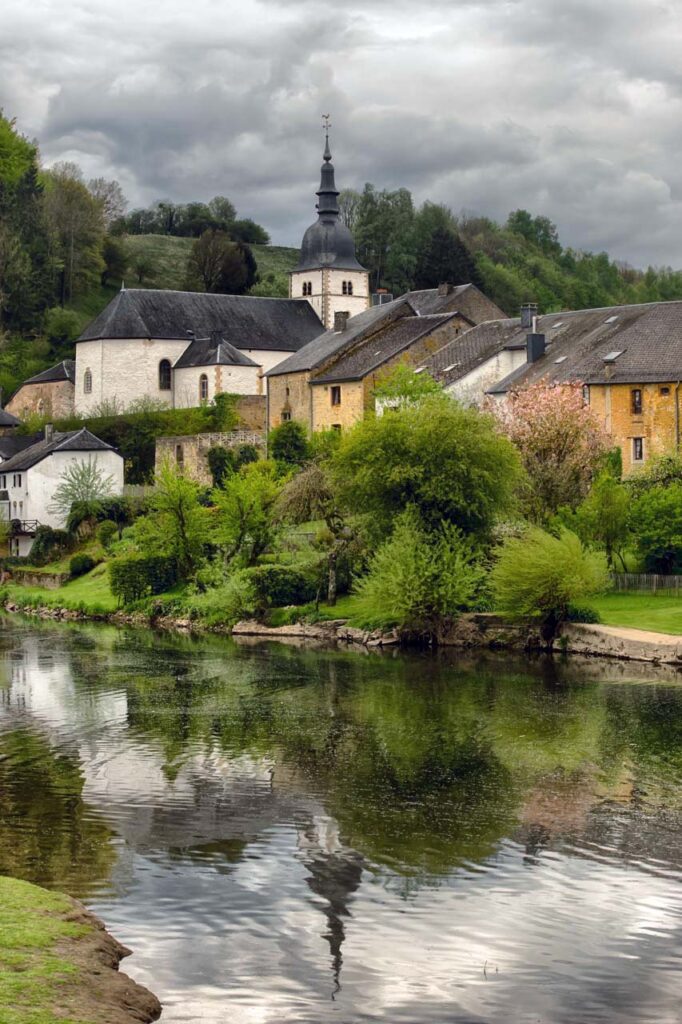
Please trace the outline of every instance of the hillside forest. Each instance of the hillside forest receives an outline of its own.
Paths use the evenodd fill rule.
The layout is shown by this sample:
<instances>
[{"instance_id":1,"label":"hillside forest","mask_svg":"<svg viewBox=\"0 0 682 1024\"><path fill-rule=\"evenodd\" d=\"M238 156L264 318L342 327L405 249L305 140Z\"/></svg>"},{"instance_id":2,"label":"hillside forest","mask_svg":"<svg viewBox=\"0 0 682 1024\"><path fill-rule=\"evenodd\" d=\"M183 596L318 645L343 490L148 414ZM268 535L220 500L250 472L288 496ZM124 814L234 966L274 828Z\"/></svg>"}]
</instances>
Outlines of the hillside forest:
<instances>
[{"instance_id":1,"label":"hillside forest","mask_svg":"<svg viewBox=\"0 0 682 1024\"><path fill-rule=\"evenodd\" d=\"M104 307L123 282L132 287L172 288L281 297L288 293L287 272L295 266L298 249L272 246L266 229L250 218L239 217L234 203L225 196L180 204L163 198L145 209L131 209L119 183L101 178L86 181L78 165L63 162L43 167L37 144L25 137L15 123L0 113L0 386L5 397L29 376L73 354L73 342L87 322ZM607 253L587 253L562 246L555 226L548 217L516 209L502 225L485 216L454 213L448 206L427 201L416 206L408 189L385 190L368 183L362 191L346 190L340 194L341 216L355 237L359 259L369 271L372 291L382 287L397 295L411 289L434 287L442 281L475 283L508 314L515 315L522 301L537 301L542 312L682 298L682 272L666 267L641 270L611 260Z\"/></svg>"}]
</instances>

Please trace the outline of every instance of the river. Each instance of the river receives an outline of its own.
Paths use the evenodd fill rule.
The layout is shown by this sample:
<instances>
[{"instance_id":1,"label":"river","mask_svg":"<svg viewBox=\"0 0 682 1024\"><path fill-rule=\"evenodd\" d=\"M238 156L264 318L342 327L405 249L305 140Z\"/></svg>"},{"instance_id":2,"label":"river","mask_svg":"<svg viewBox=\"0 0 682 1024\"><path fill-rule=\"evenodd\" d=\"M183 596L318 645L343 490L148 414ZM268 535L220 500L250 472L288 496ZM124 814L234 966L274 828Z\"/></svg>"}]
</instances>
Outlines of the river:
<instances>
[{"instance_id":1,"label":"river","mask_svg":"<svg viewBox=\"0 0 682 1024\"><path fill-rule=\"evenodd\" d=\"M134 952L124 969L160 996L164 1022L263 1024L386 1022L392 1024L679 1022L682 1018L682 686L674 672L618 663L412 654L361 654L66 624L41 625L15 618L0 620L0 870L82 898Z\"/></svg>"}]
</instances>

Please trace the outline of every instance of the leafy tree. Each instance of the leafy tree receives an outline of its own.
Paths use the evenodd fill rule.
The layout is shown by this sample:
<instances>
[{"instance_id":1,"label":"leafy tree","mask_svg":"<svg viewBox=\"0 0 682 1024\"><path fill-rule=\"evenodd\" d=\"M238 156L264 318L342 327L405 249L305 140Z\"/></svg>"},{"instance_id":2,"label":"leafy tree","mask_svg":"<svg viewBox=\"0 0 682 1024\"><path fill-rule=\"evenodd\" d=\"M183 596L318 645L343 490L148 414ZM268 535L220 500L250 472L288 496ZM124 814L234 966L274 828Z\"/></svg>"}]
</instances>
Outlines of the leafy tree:
<instances>
[{"instance_id":1,"label":"leafy tree","mask_svg":"<svg viewBox=\"0 0 682 1024\"><path fill-rule=\"evenodd\" d=\"M153 278L156 272L156 264L153 258L149 253L140 252L135 254L131 266L137 280L138 284L142 284L152 278Z\"/></svg>"},{"instance_id":2,"label":"leafy tree","mask_svg":"<svg viewBox=\"0 0 682 1024\"><path fill-rule=\"evenodd\" d=\"M367 514L373 532L383 536L389 533L395 516L411 505L416 507L428 529L436 529L444 521L457 526L466 534L486 535L499 515L510 513L521 474L519 458L511 443L497 432L493 418L472 408L465 408L443 394L430 396L418 404L381 417L365 419L343 434L338 449L331 459L339 492L347 508Z\"/></svg>"},{"instance_id":3,"label":"leafy tree","mask_svg":"<svg viewBox=\"0 0 682 1024\"><path fill-rule=\"evenodd\" d=\"M575 530L584 542L595 544L603 549L610 569L615 570L617 558L623 571L625 571L624 551L630 539L629 515L631 499L628 489L606 471L600 475L593 485L587 497L575 511L565 510L568 514L563 517L565 525Z\"/></svg>"},{"instance_id":4,"label":"leafy tree","mask_svg":"<svg viewBox=\"0 0 682 1024\"><path fill-rule=\"evenodd\" d=\"M226 228L236 220L236 209L230 200L223 196L215 196L209 201L208 206L209 211L214 220Z\"/></svg>"},{"instance_id":5,"label":"leafy tree","mask_svg":"<svg viewBox=\"0 0 682 1024\"><path fill-rule=\"evenodd\" d=\"M436 227L424 242L419 250L414 279L414 287L424 289L434 288L445 282L455 285L468 283L481 284L481 279L474 260L461 240L454 232L443 227Z\"/></svg>"},{"instance_id":6,"label":"leafy tree","mask_svg":"<svg viewBox=\"0 0 682 1024\"><path fill-rule=\"evenodd\" d=\"M230 294L244 294L255 283L257 271L251 250L240 243L233 242L228 234L222 231L208 230L193 244L188 263L188 284L207 292Z\"/></svg>"},{"instance_id":7,"label":"leafy tree","mask_svg":"<svg viewBox=\"0 0 682 1024\"><path fill-rule=\"evenodd\" d=\"M47 219L54 241L54 252L60 269L59 282L60 303L71 301L74 296L86 292L99 282L104 266L102 251L104 235L104 219L101 206L92 196L83 182L81 173L77 166L69 163L58 163L45 173L45 206Z\"/></svg>"},{"instance_id":8,"label":"leafy tree","mask_svg":"<svg viewBox=\"0 0 682 1024\"><path fill-rule=\"evenodd\" d=\"M492 404L492 408L502 430L518 449L527 474L528 484L525 493L525 502L528 514L537 524L545 521L564 505L574 508L586 495L594 477L603 464L609 445L608 435L582 397L582 387L578 382L554 387L541 382L510 393L505 401Z\"/></svg>"},{"instance_id":9,"label":"leafy tree","mask_svg":"<svg viewBox=\"0 0 682 1024\"><path fill-rule=\"evenodd\" d=\"M431 395L441 394L442 390L440 386L427 371L416 373L413 367L406 364L400 364L378 382L374 390L374 396L377 406L393 409L416 403Z\"/></svg>"},{"instance_id":10,"label":"leafy tree","mask_svg":"<svg viewBox=\"0 0 682 1024\"><path fill-rule=\"evenodd\" d=\"M99 177L88 181L88 190L101 209L105 226L108 230L114 221L118 220L124 216L128 204L122 189L118 181Z\"/></svg>"},{"instance_id":11,"label":"leafy tree","mask_svg":"<svg viewBox=\"0 0 682 1024\"><path fill-rule=\"evenodd\" d=\"M270 236L264 228L249 218L241 218L230 223L228 229L232 238L247 245L268 245L270 242Z\"/></svg>"},{"instance_id":12,"label":"leafy tree","mask_svg":"<svg viewBox=\"0 0 682 1024\"><path fill-rule=\"evenodd\" d=\"M201 488L196 482L180 473L167 462L161 466L156 478L156 485L149 502L149 511L145 525L147 532L141 535L147 540L145 554L170 554L176 559L180 578L189 578L194 574L202 562L208 527L208 512L199 502ZM155 544L161 544L161 551Z\"/></svg>"},{"instance_id":13,"label":"leafy tree","mask_svg":"<svg viewBox=\"0 0 682 1024\"><path fill-rule=\"evenodd\" d=\"M491 584L499 608L509 615L518 616L539 615L542 638L551 646L568 614L571 605L590 598L607 589L609 580L604 554L585 548L576 534L563 528L558 538L537 527L529 527L521 537L511 537L505 541L491 575Z\"/></svg>"},{"instance_id":14,"label":"leafy tree","mask_svg":"<svg viewBox=\"0 0 682 1024\"><path fill-rule=\"evenodd\" d=\"M87 460L75 461L67 466L54 492L48 511L64 520L68 518L74 506L85 512L89 517L96 518L103 501L113 492L114 478L107 474L98 466L96 457L89 456Z\"/></svg>"},{"instance_id":15,"label":"leafy tree","mask_svg":"<svg viewBox=\"0 0 682 1024\"><path fill-rule=\"evenodd\" d=\"M351 189L342 189L338 197L338 203L341 222L353 233L357 225L358 213L361 200L361 195L358 191Z\"/></svg>"},{"instance_id":16,"label":"leafy tree","mask_svg":"<svg viewBox=\"0 0 682 1024\"><path fill-rule=\"evenodd\" d=\"M110 281L119 285L123 282L129 261L129 254L126 246L120 238L109 233L104 239L102 249L102 256L104 263L104 268L101 275L101 281L104 286Z\"/></svg>"},{"instance_id":17,"label":"leafy tree","mask_svg":"<svg viewBox=\"0 0 682 1024\"><path fill-rule=\"evenodd\" d=\"M207 459L212 478L213 486L218 488L222 487L225 479L235 471L235 462L234 453L230 450L221 445L211 446L208 452Z\"/></svg>"},{"instance_id":18,"label":"leafy tree","mask_svg":"<svg viewBox=\"0 0 682 1024\"><path fill-rule=\"evenodd\" d=\"M645 490L632 502L629 523L638 551L643 558L648 571L663 573L670 573L682 570L682 481L675 481L666 486L658 484Z\"/></svg>"},{"instance_id":19,"label":"leafy tree","mask_svg":"<svg viewBox=\"0 0 682 1024\"><path fill-rule=\"evenodd\" d=\"M302 466L310 457L310 445L307 431L304 425L296 421L292 420L283 423L270 432L268 439L269 454L275 461L288 466Z\"/></svg>"},{"instance_id":20,"label":"leafy tree","mask_svg":"<svg viewBox=\"0 0 682 1024\"><path fill-rule=\"evenodd\" d=\"M81 320L73 310L65 309L59 305L48 310L45 315L44 328L45 334L55 350L75 340L79 335L81 328Z\"/></svg>"},{"instance_id":21,"label":"leafy tree","mask_svg":"<svg viewBox=\"0 0 682 1024\"><path fill-rule=\"evenodd\" d=\"M466 539L461 531L451 523L443 522L435 532L426 532L416 509L408 508L398 516L391 536L380 546L370 564L369 573L357 583L356 588L365 615L376 621L436 637L470 604L481 587L485 575L470 537Z\"/></svg>"},{"instance_id":22,"label":"leafy tree","mask_svg":"<svg viewBox=\"0 0 682 1024\"><path fill-rule=\"evenodd\" d=\"M416 260L414 232L414 209L410 192L404 188L393 191L384 190L380 192L371 184L366 184L357 207L357 219L354 234L360 262L369 270L371 287L375 289L383 284L399 294L410 288Z\"/></svg>"},{"instance_id":23,"label":"leafy tree","mask_svg":"<svg viewBox=\"0 0 682 1024\"><path fill-rule=\"evenodd\" d=\"M215 542L223 548L227 563L239 558L246 566L255 564L260 555L266 551L276 535L277 527L274 516L274 510L281 488L274 463L261 460L247 465L225 481L223 490L214 491L214 499L217 511L213 535Z\"/></svg>"}]
</instances>

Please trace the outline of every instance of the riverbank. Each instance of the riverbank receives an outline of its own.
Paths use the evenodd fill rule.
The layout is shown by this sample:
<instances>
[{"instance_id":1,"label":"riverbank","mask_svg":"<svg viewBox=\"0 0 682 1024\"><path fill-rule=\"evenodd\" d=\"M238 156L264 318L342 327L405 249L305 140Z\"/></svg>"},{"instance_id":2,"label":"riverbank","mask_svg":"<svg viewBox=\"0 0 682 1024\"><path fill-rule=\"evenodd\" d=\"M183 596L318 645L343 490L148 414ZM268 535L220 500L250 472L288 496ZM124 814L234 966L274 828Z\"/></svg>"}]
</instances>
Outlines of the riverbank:
<instances>
[{"instance_id":1,"label":"riverbank","mask_svg":"<svg viewBox=\"0 0 682 1024\"><path fill-rule=\"evenodd\" d=\"M131 953L108 933L101 921L75 900L65 895L49 892L27 882L0 876L0 1023L8 1024L149 1024L161 1015L161 1005L153 994L118 970L119 962Z\"/></svg>"}]
</instances>

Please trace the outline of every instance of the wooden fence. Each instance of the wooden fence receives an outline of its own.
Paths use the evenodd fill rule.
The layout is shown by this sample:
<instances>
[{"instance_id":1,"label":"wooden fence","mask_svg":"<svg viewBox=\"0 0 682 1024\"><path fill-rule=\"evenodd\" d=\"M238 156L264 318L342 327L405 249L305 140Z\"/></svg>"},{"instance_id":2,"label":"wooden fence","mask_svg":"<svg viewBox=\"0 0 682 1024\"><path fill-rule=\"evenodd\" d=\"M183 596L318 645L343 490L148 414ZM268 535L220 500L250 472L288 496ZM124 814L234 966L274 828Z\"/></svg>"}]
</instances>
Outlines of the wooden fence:
<instances>
[{"instance_id":1,"label":"wooden fence","mask_svg":"<svg viewBox=\"0 0 682 1024\"><path fill-rule=\"evenodd\" d=\"M669 596L682 597L682 575L643 574L629 573L611 573L611 579L613 590L617 592L635 592L657 594Z\"/></svg>"}]
</instances>

